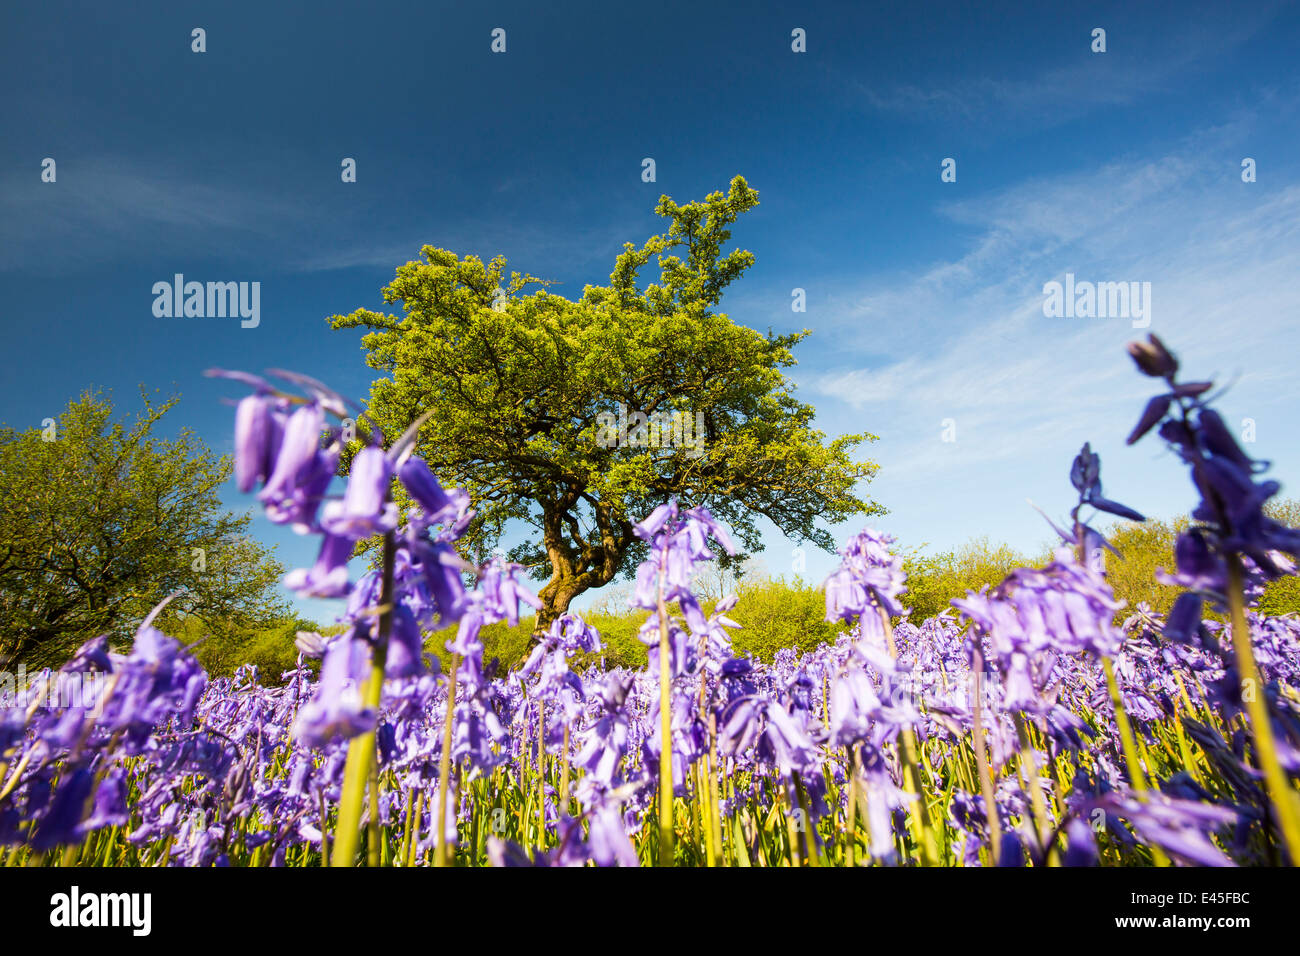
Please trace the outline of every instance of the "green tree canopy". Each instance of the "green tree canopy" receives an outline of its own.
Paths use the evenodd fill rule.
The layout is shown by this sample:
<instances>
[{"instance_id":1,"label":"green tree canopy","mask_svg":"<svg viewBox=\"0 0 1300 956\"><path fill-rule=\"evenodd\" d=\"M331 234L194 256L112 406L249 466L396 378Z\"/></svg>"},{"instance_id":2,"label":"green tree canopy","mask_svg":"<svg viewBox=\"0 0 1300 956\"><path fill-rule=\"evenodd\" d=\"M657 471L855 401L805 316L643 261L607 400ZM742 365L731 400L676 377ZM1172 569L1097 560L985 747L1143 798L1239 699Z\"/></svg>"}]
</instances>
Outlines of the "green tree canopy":
<instances>
[{"instance_id":1,"label":"green tree canopy","mask_svg":"<svg viewBox=\"0 0 1300 956\"><path fill-rule=\"evenodd\" d=\"M723 250L737 216L758 204L756 192L737 176L728 190L682 206L663 195L655 210L672 225L639 248L627 242L606 287L588 285L575 302L547 291L548 282L507 269L501 256L488 262L425 245L421 259L402 265L383 293L386 303L402 303L403 317L361 309L329 320L335 329L364 327L368 365L387 375L373 383L368 413L391 439L427 412L416 447L443 481L468 489L479 515L468 539L481 556L512 523L530 528L531 536L509 553L545 581L538 627L543 629L577 595L631 569L644 548L632 532L634 522L675 495L684 506L704 505L733 527L745 549L761 550L758 518L767 518L788 536L832 548L827 524L884 509L855 495L856 485L873 477L877 465L851 459L852 448L876 437L865 433L830 439L813 427L814 409L793 396L794 386L781 371L795 363L790 349L809 333L761 334L716 311L725 288L754 262L748 250ZM654 258L659 280L642 288L639 272Z\"/></svg>"},{"instance_id":2,"label":"green tree canopy","mask_svg":"<svg viewBox=\"0 0 1300 956\"><path fill-rule=\"evenodd\" d=\"M0 430L0 665L21 661L31 666L57 665L86 639L104 633L124 638L160 600L175 591L184 591L169 608L171 613L193 615L219 635L222 628L263 626L285 611L275 587L284 570L264 548L245 535L250 517L223 512L217 490L231 472L230 458L217 456L187 429L171 440L154 435L154 429L178 398L156 404L142 391L144 407L133 421L114 422L112 403L95 392L82 393L49 429Z\"/></svg>"},{"instance_id":3,"label":"green tree canopy","mask_svg":"<svg viewBox=\"0 0 1300 956\"><path fill-rule=\"evenodd\" d=\"M986 534L966 542L957 549L930 554L919 548L906 549L903 555L903 570L907 575L906 590L900 598L902 605L911 611L910 620L917 624L950 609L952 599L964 597L968 590L977 591L986 586L993 587L999 584L1016 568L1036 564L1033 559L1021 554L1004 543L993 544ZM1036 563L1045 563L1050 556Z\"/></svg>"},{"instance_id":4,"label":"green tree canopy","mask_svg":"<svg viewBox=\"0 0 1300 956\"><path fill-rule=\"evenodd\" d=\"M987 535L972 539L956 550L929 554L920 549L909 549L903 556L908 588L899 600L911 611L911 621L918 623L949 608L951 600L986 586L995 587L1017 567L1042 567L1051 561L1059 542L1054 540L1035 555L1024 555L1004 544L993 544ZM1115 616L1120 623L1143 602L1159 615L1167 615L1184 588L1161 583L1156 576L1160 568L1172 573L1176 568L1175 547L1178 536L1195 523L1187 514L1168 519L1148 518L1143 522L1119 521L1099 529L1120 554L1104 554L1104 572L1115 596L1126 604ZM1266 584L1257 607L1262 614L1274 615L1300 612L1300 576L1288 575ZM1265 504L1265 514L1291 527L1300 526L1300 499L1275 499ZM1221 615L1207 607L1206 617L1221 619Z\"/></svg>"},{"instance_id":5,"label":"green tree canopy","mask_svg":"<svg viewBox=\"0 0 1300 956\"><path fill-rule=\"evenodd\" d=\"M1187 514L1170 520L1148 518L1144 523L1120 522L1103 532L1123 557L1106 556L1106 575L1117 595L1129 603L1119 617L1128 614L1142 601L1161 614L1168 614L1174 602L1184 589L1160 583L1156 578L1158 568L1171 573L1176 569L1175 546L1178 536L1196 523ZM1264 614L1277 615L1300 611L1300 577L1288 575L1266 584L1257 608ZM1264 512L1270 517L1292 527L1300 526L1300 500L1276 498L1264 504ZM1219 614L1207 608L1207 616L1218 618Z\"/></svg>"}]
</instances>

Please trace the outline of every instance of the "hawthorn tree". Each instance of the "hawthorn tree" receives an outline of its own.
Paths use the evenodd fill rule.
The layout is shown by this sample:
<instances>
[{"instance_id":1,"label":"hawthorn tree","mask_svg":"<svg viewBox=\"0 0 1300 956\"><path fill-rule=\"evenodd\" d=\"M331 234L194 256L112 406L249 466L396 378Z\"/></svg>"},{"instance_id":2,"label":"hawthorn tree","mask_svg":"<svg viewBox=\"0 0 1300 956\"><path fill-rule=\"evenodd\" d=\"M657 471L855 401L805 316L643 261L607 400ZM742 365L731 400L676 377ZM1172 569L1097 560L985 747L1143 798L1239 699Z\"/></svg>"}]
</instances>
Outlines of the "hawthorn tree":
<instances>
[{"instance_id":1,"label":"hawthorn tree","mask_svg":"<svg viewBox=\"0 0 1300 956\"><path fill-rule=\"evenodd\" d=\"M217 456L187 429L169 440L153 434L159 421L177 403L175 396L157 405L142 391L144 408L132 421L114 422L112 403L95 393L85 392L50 427L0 430L0 667L22 661L30 667L59 664L86 639L105 633L124 639L159 601L178 590L167 616L193 615L220 639L233 631L265 626L287 610L275 587L284 571L265 548L246 535L250 517L223 511L218 489L231 473L230 458Z\"/></svg>"},{"instance_id":2,"label":"hawthorn tree","mask_svg":"<svg viewBox=\"0 0 1300 956\"><path fill-rule=\"evenodd\" d=\"M488 262L426 245L383 291L385 303L402 303L402 316L361 309L329 318L334 329L363 328L368 365L386 375L373 383L367 413L391 440L424 414L417 449L445 484L467 488L478 514L467 540L480 558L511 528L527 527L529 536L508 553L544 582L538 631L567 609L573 597L633 570L644 549L632 524L675 495L683 506L703 505L731 526L745 549L762 550L757 520L765 517L788 536L832 549L831 532L819 525L884 510L854 490L875 474L876 464L850 458L853 447L876 436L865 433L828 439L813 427L814 408L797 400L783 369L796 363L790 349L809 333L761 334L716 311L725 289L754 263L748 250L723 251L736 217L758 204L757 193L737 176L728 190L682 206L663 195L654 211L672 224L640 247L626 243L606 286L587 285L576 302L547 291L550 282L507 270L502 256ZM640 273L654 259L659 280L642 287Z\"/></svg>"}]
</instances>

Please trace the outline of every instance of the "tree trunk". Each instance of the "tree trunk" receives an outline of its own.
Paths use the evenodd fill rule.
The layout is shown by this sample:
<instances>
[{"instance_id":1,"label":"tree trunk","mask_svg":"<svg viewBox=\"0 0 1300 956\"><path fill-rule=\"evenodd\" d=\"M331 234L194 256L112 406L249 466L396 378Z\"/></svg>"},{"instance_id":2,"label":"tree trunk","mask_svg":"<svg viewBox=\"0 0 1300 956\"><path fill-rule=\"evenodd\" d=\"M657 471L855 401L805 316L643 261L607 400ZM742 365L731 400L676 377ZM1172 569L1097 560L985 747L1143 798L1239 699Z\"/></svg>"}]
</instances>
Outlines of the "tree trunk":
<instances>
[{"instance_id":1,"label":"tree trunk","mask_svg":"<svg viewBox=\"0 0 1300 956\"><path fill-rule=\"evenodd\" d=\"M578 531L578 524L569 511L578 501L578 493L571 492L557 500L543 504L543 543L552 568L552 576L538 594L542 604L531 639L532 644L541 641L553 622L567 611L572 600L585 591L606 584L615 577L633 531L632 525L624 519L614 519L608 505L597 502L594 510L600 538L589 540Z\"/></svg>"},{"instance_id":2,"label":"tree trunk","mask_svg":"<svg viewBox=\"0 0 1300 956\"><path fill-rule=\"evenodd\" d=\"M575 580L563 581L553 579L538 594L543 606L538 612L536 623L532 637L533 642L539 642L549 629L552 623L566 612L572 600L586 588L578 587Z\"/></svg>"}]
</instances>

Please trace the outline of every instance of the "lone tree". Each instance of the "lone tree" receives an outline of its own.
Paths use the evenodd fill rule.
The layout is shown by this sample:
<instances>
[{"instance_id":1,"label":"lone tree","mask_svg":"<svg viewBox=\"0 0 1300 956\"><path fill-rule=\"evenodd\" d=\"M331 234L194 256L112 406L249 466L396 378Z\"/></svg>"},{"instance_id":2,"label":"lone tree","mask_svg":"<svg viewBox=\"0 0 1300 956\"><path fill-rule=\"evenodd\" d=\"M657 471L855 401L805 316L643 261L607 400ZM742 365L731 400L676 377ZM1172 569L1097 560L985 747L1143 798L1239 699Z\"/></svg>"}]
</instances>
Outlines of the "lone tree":
<instances>
[{"instance_id":1,"label":"lone tree","mask_svg":"<svg viewBox=\"0 0 1300 956\"><path fill-rule=\"evenodd\" d=\"M187 430L168 440L152 434L160 419L177 403L175 397L156 405L142 392L144 407L133 422L114 422L111 402L87 391L45 428L0 430L0 667L23 661L28 667L58 665L85 640L103 633L124 639L153 606L174 591L183 591L168 608L169 614L192 614L216 634L265 626L286 611L275 589L283 569L262 546L244 535L251 518L222 511L217 489L230 475L231 460L214 454Z\"/></svg>"},{"instance_id":2,"label":"lone tree","mask_svg":"<svg viewBox=\"0 0 1300 956\"><path fill-rule=\"evenodd\" d=\"M793 385L780 370L795 363L790 349L810 332L764 336L715 310L726 287L754 263L750 251L722 252L737 216L757 205L757 193L737 176L728 190L682 206L663 195L654 211L672 222L667 234L653 236L639 249L627 242L606 287L587 285L576 302L548 292L548 281L506 270L502 256L489 262L426 245L383 291L385 303L402 302L403 317L363 309L330 318L333 329L369 328L361 341L369 366L387 375L372 385L368 413L388 437L400 434L422 414L431 413L420 429L417 449L445 484L466 487L479 514L466 539L481 558L509 527L528 526L531 536L508 553L543 581L538 631L565 611L574 597L633 570L645 547L631 530L652 508L676 496L684 506L704 505L734 528L745 549L762 550L757 518L767 518L785 534L830 550L833 536L817 524L884 510L854 495L855 485L874 476L877 465L850 459L853 446L876 437L865 433L828 440L812 426L814 408L793 398ZM654 258L660 281L642 288L639 273Z\"/></svg>"}]
</instances>

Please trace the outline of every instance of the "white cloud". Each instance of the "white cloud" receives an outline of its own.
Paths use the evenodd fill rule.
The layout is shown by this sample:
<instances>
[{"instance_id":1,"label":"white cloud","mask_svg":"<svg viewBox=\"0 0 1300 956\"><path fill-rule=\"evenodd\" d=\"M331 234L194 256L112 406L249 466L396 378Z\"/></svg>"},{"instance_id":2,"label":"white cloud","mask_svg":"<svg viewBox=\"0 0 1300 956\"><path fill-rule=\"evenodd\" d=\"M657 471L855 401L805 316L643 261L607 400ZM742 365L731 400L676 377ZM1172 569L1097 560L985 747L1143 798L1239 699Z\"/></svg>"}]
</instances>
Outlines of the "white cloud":
<instances>
[{"instance_id":1,"label":"white cloud","mask_svg":"<svg viewBox=\"0 0 1300 956\"><path fill-rule=\"evenodd\" d=\"M1140 102L1154 94L1175 90L1180 76L1195 71L1203 73L1227 61L1240 46L1267 26L1284 5L1266 3L1246 10L1200 11L1196 17L1183 19L1180 29L1156 32L1127 28L1111 19L1108 34L1108 53L1091 53L1091 26L1078 29L1068 53L1061 50L1062 33L1043 37L1043 60L1051 56L1057 65L1033 70L1034 49L1019 50L1017 60L1027 63L1022 75L966 76L933 87L904 82L880 87L849 74L836 79L870 110L930 122L980 124L1034 123L1042 127L1056 126L1097 109L1121 107Z\"/></svg>"},{"instance_id":2,"label":"white cloud","mask_svg":"<svg viewBox=\"0 0 1300 956\"><path fill-rule=\"evenodd\" d=\"M626 240L648 236L642 204L597 202L589 197L548 197L547 204L524 218L510 212L515 199L499 190L478 215L447 221L415 204L400 205L399 210L378 210L365 201L343 203L319 185L288 191L267 185L275 170L225 171L225 181L201 179L181 166L104 156L59 165L56 184L41 183L37 171L12 171L0 177L0 271L63 275L80 266L163 260L173 264L187 257L215 257L245 266L252 263L290 273L313 273L360 267L393 268L418 257L423 243L489 259L501 253L522 269L546 276L546 268L594 265L598 276L607 275ZM590 221L588 227L554 229L552 221ZM577 298L581 290L556 289Z\"/></svg>"},{"instance_id":3,"label":"white cloud","mask_svg":"<svg viewBox=\"0 0 1300 956\"><path fill-rule=\"evenodd\" d=\"M1254 453L1276 460L1279 477L1300 480L1300 457L1296 450L1294 358L1300 337L1300 304L1293 287L1300 270L1300 187L1240 183L1235 150L1220 129L1191 139L1158 160L1132 159L1085 173L1026 182L994 194L944 205L939 212L973 232L966 254L903 277L884 276L837 295L836 306L811 317L819 333L806 344L799 381L818 401L820 424L830 432L871 430L883 439L863 452L883 466L869 492L890 507L905 530L919 526L927 538L941 515L964 533L1028 528L1025 493L1060 495L1069 456L1087 439L1123 458L1103 473L1149 496L1134 505L1170 514L1189 504L1182 472L1155 443L1123 452L1123 440L1155 383L1138 375L1122 350L1125 342L1147 334L1122 318L1044 318L1042 285L1072 271L1079 280L1152 282L1152 330L1182 356L1187 375L1235 383L1221 404L1229 416L1267 418L1275 426ZM957 442L941 442L941 422L956 421Z\"/></svg>"}]
</instances>

